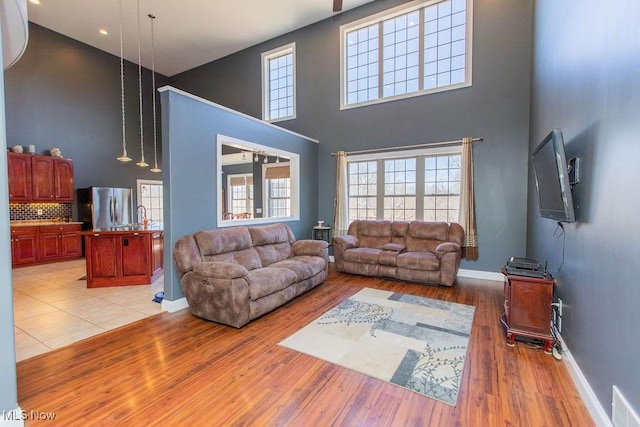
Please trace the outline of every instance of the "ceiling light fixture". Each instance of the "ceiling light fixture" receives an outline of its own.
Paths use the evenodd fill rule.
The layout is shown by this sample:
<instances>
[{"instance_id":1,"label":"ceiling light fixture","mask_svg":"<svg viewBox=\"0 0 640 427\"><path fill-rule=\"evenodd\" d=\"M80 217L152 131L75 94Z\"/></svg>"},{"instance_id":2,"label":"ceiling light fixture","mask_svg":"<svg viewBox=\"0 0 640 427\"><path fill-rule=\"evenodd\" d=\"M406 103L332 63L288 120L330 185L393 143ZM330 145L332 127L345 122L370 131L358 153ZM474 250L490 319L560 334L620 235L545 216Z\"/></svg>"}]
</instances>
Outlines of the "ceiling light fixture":
<instances>
[{"instance_id":1,"label":"ceiling light fixture","mask_svg":"<svg viewBox=\"0 0 640 427\"><path fill-rule=\"evenodd\" d=\"M158 173L162 170L158 167L157 154L157 136L156 113L156 93L155 72L155 68L154 27L154 23L155 15L148 14L148 16L151 20L151 46L152 68L152 93L153 115L153 131L154 153L154 167L150 169L151 172Z\"/></svg>"},{"instance_id":2,"label":"ceiling light fixture","mask_svg":"<svg viewBox=\"0 0 640 427\"><path fill-rule=\"evenodd\" d=\"M39 0L29 0L29 2L35 5L39 5L41 4Z\"/></svg>"},{"instance_id":3,"label":"ceiling light fixture","mask_svg":"<svg viewBox=\"0 0 640 427\"><path fill-rule=\"evenodd\" d=\"M120 157L116 159L122 162L129 162L133 160L127 155L126 144L125 117L125 99L124 72L123 45L123 31L122 4L122 0L120 0L119 4L120 16L120 70L121 92L121 101L122 123L122 141L123 151Z\"/></svg>"},{"instance_id":4,"label":"ceiling light fixture","mask_svg":"<svg viewBox=\"0 0 640 427\"><path fill-rule=\"evenodd\" d=\"M256 151L254 158L254 162L258 162L259 158L258 159L258 154Z\"/></svg>"},{"instance_id":5,"label":"ceiling light fixture","mask_svg":"<svg viewBox=\"0 0 640 427\"><path fill-rule=\"evenodd\" d=\"M140 2L141 1L137 0L137 21L138 43L138 72L139 94L139 101L140 123L140 137L141 157L140 161L135 164L141 167L148 167L148 163L146 163L144 156L144 149L143 126L143 109L142 86L142 77L141 54L141 46L140 23Z\"/></svg>"},{"instance_id":6,"label":"ceiling light fixture","mask_svg":"<svg viewBox=\"0 0 640 427\"><path fill-rule=\"evenodd\" d=\"M104 29L100 29L99 32L100 34L105 36L108 35L108 31Z\"/></svg>"}]
</instances>

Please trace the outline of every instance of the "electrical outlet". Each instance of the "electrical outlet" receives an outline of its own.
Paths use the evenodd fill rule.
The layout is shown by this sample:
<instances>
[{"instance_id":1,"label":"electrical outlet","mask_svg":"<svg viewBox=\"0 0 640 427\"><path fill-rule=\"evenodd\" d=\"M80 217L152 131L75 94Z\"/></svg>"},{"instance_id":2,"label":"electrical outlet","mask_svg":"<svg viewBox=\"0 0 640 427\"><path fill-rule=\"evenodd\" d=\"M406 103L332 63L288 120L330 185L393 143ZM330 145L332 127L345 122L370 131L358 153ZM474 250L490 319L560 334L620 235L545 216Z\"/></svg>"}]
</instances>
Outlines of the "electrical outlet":
<instances>
[{"instance_id":1,"label":"electrical outlet","mask_svg":"<svg viewBox=\"0 0 640 427\"><path fill-rule=\"evenodd\" d=\"M42 216L43 214L43 210L41 209L37 209L37 214L38 216Z\"/></svg>"}]
</instances>

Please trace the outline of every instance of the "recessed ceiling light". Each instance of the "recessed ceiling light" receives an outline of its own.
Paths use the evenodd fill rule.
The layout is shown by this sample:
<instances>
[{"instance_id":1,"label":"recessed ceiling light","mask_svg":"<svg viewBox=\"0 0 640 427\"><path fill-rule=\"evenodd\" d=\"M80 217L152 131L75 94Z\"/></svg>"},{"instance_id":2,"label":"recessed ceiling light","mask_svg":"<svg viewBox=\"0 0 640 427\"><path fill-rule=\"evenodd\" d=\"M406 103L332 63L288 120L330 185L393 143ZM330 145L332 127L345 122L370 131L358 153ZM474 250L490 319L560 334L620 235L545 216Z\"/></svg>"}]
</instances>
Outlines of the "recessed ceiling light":
<instances>
[{"instance_id":1,"label":"recessed ceiling light","mask_svg":"<svg viewBox=\"0 0 640 427\"><path fill-rule=\"evenodd\" d=\"M100 29L99 32L100 34L105 36L108 35L108 31L104 29Z\"/></svg>"},{"instance_id":2,"label":"recessed ceiling light","mask_svg":"<svg viewBox=\"0 0 640 427\"><path fill-rule=\"evenodd\" d=\"M29 0L29 2L36 5L40 5L41 4L39 0Z\"/></svg>"}]
</instances>

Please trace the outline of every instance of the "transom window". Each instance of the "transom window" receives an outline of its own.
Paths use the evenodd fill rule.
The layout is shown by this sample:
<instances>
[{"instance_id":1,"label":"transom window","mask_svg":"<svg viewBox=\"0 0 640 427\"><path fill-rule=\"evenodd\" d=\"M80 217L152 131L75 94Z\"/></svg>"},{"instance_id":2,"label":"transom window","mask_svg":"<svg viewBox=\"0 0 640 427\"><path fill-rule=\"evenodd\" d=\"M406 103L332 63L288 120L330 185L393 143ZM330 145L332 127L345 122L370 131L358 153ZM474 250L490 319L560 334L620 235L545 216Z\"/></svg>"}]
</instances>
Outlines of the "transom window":
<instances>
[{"instance_id":1,"label":"transom window","mask_svg":"<svg viewBox=\"0 0 640 427\"><path fill-rule=\"evenodd\" d=\"M267 121L277 121L291 119L295 118L295 42L288 45L262 54L263 70L262 74L263 84L263 119Z\"/></svg>"},{"instance_id":2,"label":"transom window","mask_svg":"<svg viewBox=\"0 0 640 427\"><path fill-rule=\"evenodd\" d=\"M431 0L411 3L341 27L342 53L341 82L341 108L347 108L458 88L471 85L471 30L472 0Z\"/></svg>"},{"instance_id":3,"label":"transom window","mask_svg":"<svg viewBox=\"0 0 640 427\"><path fill-rule=\"evenodd\" d=\"M459 213L461 164L460 147L449 147L407 152L386 153L384 158L370 159L354 156L348 163L348 203L349 221L367 219L401 220L406 221L419 220L449 222L457 222Z\"/></svg>"}]
</instances>

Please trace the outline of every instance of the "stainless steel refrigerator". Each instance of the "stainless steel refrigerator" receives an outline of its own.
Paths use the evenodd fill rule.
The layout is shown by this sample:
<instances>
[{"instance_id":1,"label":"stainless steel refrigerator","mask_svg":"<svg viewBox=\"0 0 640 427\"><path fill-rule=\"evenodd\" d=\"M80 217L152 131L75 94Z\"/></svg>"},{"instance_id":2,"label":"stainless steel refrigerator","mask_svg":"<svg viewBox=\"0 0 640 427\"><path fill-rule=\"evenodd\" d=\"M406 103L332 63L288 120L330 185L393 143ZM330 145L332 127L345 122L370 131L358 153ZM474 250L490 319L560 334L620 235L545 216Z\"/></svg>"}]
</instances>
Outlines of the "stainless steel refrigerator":
<instances>
[{"instance_id":1,"label":"stainless steel refrigerator","mask_svg":"<svg viewBox=\"0 0 640 427\"><path fill-rule=\"evenodd\" d=\"M78 214L79 220L83 222L83 229L104 230L110 230L119 227L128 225L132 223L132 188L90 187L77 190L78 210Z\"/></svg>"}]
</instances>

